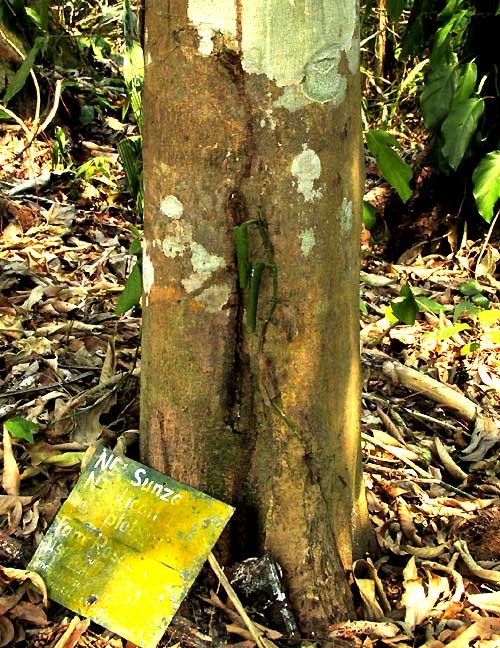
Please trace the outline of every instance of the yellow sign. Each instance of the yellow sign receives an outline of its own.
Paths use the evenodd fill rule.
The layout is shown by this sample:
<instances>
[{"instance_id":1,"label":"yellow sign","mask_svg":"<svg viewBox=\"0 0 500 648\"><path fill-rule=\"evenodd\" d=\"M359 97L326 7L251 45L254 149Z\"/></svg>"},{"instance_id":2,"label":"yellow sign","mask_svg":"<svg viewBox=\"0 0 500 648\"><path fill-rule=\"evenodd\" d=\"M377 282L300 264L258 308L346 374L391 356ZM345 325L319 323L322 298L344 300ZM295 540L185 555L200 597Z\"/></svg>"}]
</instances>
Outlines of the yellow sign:
<instances>
[{"instance_id":1,"label":"yellow sign","mask_svg":"<svg viewBox=\"0 0 500 648\"><path fill-rule=\"evenodd\" d=\"M28 568L39 573L45 580L50 598L144 648L155 648L234 510L231 506L227 505L128 458L116 455L106 448L98 448L37 549Z\"/></svg>"}]
</instances>

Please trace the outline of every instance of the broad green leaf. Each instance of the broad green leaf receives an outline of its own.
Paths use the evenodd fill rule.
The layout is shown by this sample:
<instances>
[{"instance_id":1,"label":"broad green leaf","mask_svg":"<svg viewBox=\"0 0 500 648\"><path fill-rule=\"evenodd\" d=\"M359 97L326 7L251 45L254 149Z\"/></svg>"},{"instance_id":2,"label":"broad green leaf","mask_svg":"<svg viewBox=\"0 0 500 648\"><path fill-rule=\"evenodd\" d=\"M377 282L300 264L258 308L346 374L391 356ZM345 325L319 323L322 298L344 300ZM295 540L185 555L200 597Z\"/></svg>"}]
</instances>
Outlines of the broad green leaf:
<instances>
[{"instance_id":1,"label":"broad green leaf","mask_svg":"<svg viewBox=\"0 0 500 648\"><path fill-rule=\"evenodd\" d=\"M490 301L485 295L481 294L476 294L471 297L471 301L477 306L484 309L488 309L490 305Z\"/></svg>"},{"instance_id":2,"label":"broad green leaf","mask_svg":"<svg viewBox=\"0 0 500 648\"><path fill-rule=\"evenodd\" d=\"M460 71L461 73L456 92L453 102L457 102L468 99L474 92L477 81L477 65L473 62L468 62Z\"/></svg>"},{"instance_id":3,"label":"broad green leaf","mask_svg":"<svg viewBox=\"0 0 500 648\"><path fill-rule=\"evenodd\" d=\"M461 332L465 330L469 330L470 326L464 323L462 324L457 324L453 326L445 327L439 327L433 334L434 337L439 340L443 340L448 339Z\"/></svg>"},{"instance_id":4,"label":"broad green leaf","mask_svg":"<svg viewBox=\"0 0 500 648\"><path fill-rule=\"evenodd\" d=\"M436 34L430 58L432 65L439 64L445 64L455 62L456 58L455 50L461 43L471 18L476 11L464 9L452 15L447 23L436 32Z\"/></svg>"},{"instance_id":5,"label":"broad green leaf","mask_svg":"<svg viewBox=\"0 0 500 648\"><path fill-rule=\"evenodd\" d=\"M458 303L455 307L453 315L453 322L456 323L461 316L466 313L474 320L475 320L480 309L472 303L468 301L463 300Z\"/></svg>"},{"instance_id":6,"label":"broad green leaf","mask_svg":"<svg viewBox=\"0 0 500 648\"><path fill-rule=\"evenodd\" d=\"M438 14L437 19L442 23L449 21L452 16L456 11L458 7L462 4L463 0L448 0L443 10Z\"/></svg>"},{"instance_id":7,"label":"broad green leaf","mask_svg":"<svg viewBox=\"0 0 500 648\"><path fill-rule=\"evenodd\" d=\"M408 0L387 0L386 6L389 17L391 21L397 21L400 17L402 12L408 4Z\"/></svg>"},{"instance_id":8,"label":"broad green leaf","mask_svg":"<svg viewBox=\"0 0 500 648\"><path fill-rule=\"evenodd\" d=\"M431 312L435 314L439 314L441 312L445 310L445 306L435 301L423 296L415 296L415 300L419 308L419 311L424 312Z\"/></svg>"},{"instance_id":9,"label":"broad green leaf","mask_svg":"<svg viewBox=\"0 0 500 648\"><path fill-rule=\"evenodd\" d=\"M365 302L360 298L359 303L359 308L362 313L367 314L367 307Z\"/></svg>"},{"instance_id":10,"label":"broad green leaf","mask_svg":"<svg viewBox=\"0 0 500 648\"><path fill-rule=\"evenodd\" d=\"M477 317L479 322L482 327L490 327L497 322L500 318L500 309L492 309L486 310L480 312Z\"/></svg>"},{"instance_id":11,"label":"broad green leaf","mask_svg":"<svg viewBox=\"0 0 500 648\"><path fill-rule=\"evenodd\" d=\"M140 255L142 252L142 246L141 239L139 238L135 238L131 243L130 247L129 248L128 253L132 255Z\"/></svg>"},{"instance_id":12,"label":"broad green leaf","mask_svg":"<svg viewBox=\"0 0 500 648\"><path fill-rule=\"evenodd\" d=\"M466 296L470 296L479 294L482 292L482 288L478 281L474 279L470 279L462 283L459 287L460 293Z\"/></svg>"},{"instance_id":13,"label":"broad green leaf","mask_svg":"<svg viewBox=\"0 0 500 648\"><path fill-rule=\"evenodd\" d=\"M396 316L393 311L392 309L392 305L385 307L384 316L385 318L391 326L395 325L396 324L400 321Z\"/></svg>"},{"instance_id":14,"label":"broad green leaf","mask_svg":"<svg viewBox=\"0 0 500 648\"><path fill-rule=\"evenodd\" d=\"M457 65L449 66L442 65L431 69L427 77L424 88L421 94L420 101L423 116L426 127L431 130L436 130L444 120L448 114L454 98L459 79L459 71Z\"/></svg>"},{"instance_id":15,"label":"broad green leaf","mask_svg":"<svg viewBox=\"0 0 500 648\"><path fill-rule=\"evenodd\" d=\"M500 197L500 149L489 153L480 161L473 173L472 178L474 187L473 191L478 211L489 224L493 218L495 205Z\"/></svg>"},{"instance_id":16,"label":"broad green leaf","mask_svg":"<svg viewBox=\"0 0 500 648\"><path fill-rule=\"evenodd\" d=\"M362 219L363 223L368 230L371 230L375 226L377 218L376 214L376 210L374 206L367 202L363 200Z\"/></svg>"},{"instance_id":17,"label":"broad green leaf","mask_svg":"<svg viewBox=\"0 0 500 648\"><path fill-rule=\"evenodd\" d=\"M400 158L398 154L393 150L392 146L401 147L396 138L386 131L380 130L369 130L366 135L366 139L369 150L374 155L381 172L386 180L396 191L402 200L406 203L412 194L412 191L409 185L413 175L412 168Z\"/></svg>"},{"instance_id":18,"label":"broad green leaf","mask_svg":"<svg viewBox=\"0 0 500 648\"><path fill-rule=\"evenodd\" d=\"M128 278L123 291L120 295L115 310L115 315L121 315L129 310L139 303L142 295L142 274L140 264L136 262Z\"/></svg>"},{"instance_id":19,"label":"broad green leaf","mask_svg":"<svg viewBox=\"0 0 500 648\"><path fill-rule=\"evenodd\" d=\"M38 426L32 422L22 417L16 416L4 422L5 427L12 437L27 440L30 444L34 442L33 434L38 433Z\"/></svg>"},{"instance_id":20,"label":"broad green leaf","mask_svg":"<svg viewBox=\"0 0 500 648\"><path fill-rule=\"evenodd\" d=\"M452 104L451 110L441 126L441 131L444 138L444 142L441 151L445 159L453 170L457 169L464 156L472 137L477 129L479 120L484 111L484 99L477 97L457 102Z\"/></svg>"},{"instance_id":21,"label":"broad green leaf","mask_svg":"<svg viewBox=\"0 0 500 648\"><path fill-rule=\"evenodd\" d=\"M37 55L45 39L40 37L35 40L34 45L24 60L9 84L5 92L3 99L3 103L6 105L24 86L32 68Z\"/></svg>"},{"instance_id":22,"label":"broad green leaf","mask_svg":"<svg viewBox=\"0 0 500 648\"><path fill-rule=\"evenodd\" d=\"M393 300L391 306L393 314L401 321L407 325L411 325L415 323L417 313L419 309L417 303L409 285L405 283L400 292L400 296Z\"/></svg>"}]
</instances>

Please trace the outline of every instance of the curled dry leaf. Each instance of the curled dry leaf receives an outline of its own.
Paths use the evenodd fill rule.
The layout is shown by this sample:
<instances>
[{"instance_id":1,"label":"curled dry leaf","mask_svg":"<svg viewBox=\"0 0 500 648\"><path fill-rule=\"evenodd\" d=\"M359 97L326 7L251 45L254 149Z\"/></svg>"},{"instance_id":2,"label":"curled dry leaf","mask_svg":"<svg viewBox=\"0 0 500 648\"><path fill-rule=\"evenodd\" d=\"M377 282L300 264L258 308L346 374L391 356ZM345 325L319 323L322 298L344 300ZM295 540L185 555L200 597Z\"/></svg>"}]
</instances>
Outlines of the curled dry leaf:
<instances>
[{"instance_id":1,"label":"curled dry leaf","mask_svg":"<svg viewBox=\"0 0 500 648\"><path fill-rule=\"evenodd\" d=\"M371 578L370 570L365 560L358 560L353 565L353 576L361 597L363 606L364 618L369 621L379 621L383 619L385 615L377 599L376 588L376 582Z\"/></svg>"},{"instance_id":2,"label":"curled dry leaf","mask_svg":"<svg viewBox=\"0 0 500 648\"><path fill-rule=\"evenodd\" d=\"M446 648L469 648L476 639L488 640L494 634L500 633L500 619L492 618L488 617L474 623L470 626L457 637L450 642L446 644Z\"/></svg>"},{"instance_id":3,"label":"curled dry leaf","mask_svg":"<svg viewBox=\"0 0 500 648\"><path fill-rule=\"evenodd\" d=\"M10 435L4 425L3 432L3 463L2 486L5 491L8 495L16 496L19 495L20 487L20 475L16 460L13 453L12 445Z\"/></svg>"},{"instance_id":4,"label":"curled dry leaf","mask_svg":"<svg viewBox=\"0 0 500 648\"><path fill-rule=\"evenodd\" d=\"M11 646L14 639L15 634L14 627L10 620L6 617L0 617L0 647Z\"/></svg>"},{"instance_id":5,"label":"curled dry leaf","mask_svg":"<svg viewBox=\"0 0 500 648\"><path fill-rule=\"evenodd\" d=\"M404 622L406 627L409 632L413 632L418 625L428 618L442 595L447 596L450 594L450 590L447 578L439 576L425 569L426 577L424 588L424 580L419 575L413 555L408 562L403 572L403 582L404 592L402 596L402 603L405 607L405 617Z\"/></svg>"},{"instance_id":6,"label":"curled dry leaf","mask_svg":"<svg viewBox=\"0 0 500 648\"><path fill-rule=\"evenodd\" d=\"M474 428L470 443L462 452L462 457L464 461L472 462L484 459L488 451L500 441L500 429L497 421L489 417L483 416L478 416Z\"/></svg>"},{"instance_id":7,"label":"curled dry leaf","mask_svg":"<svg viewBox=\"0 0 500 648\"><path fill-rule=\"evenodd\" d=\"M455 462L450 455L448 451L438 436L434 438L434 443L436 451L444 467L451 476L456 479L460 481L465 481L468 476Z\"/></svg>"},{"instance_id":8,"label":"curled dry leaf","mask_svg":"<svg viewBox=\"0 0 500 648\"><path fill-rule=\"evenodd\" d=\"M466 542L458 540L453 543L455 548L459 552L462 559L473 576L486 581L500 584L500 572L482 568L473 559L468 549Z\"/></svg>"},{"instance_id":9,"label":"curled dry leaf","mask_svg":"<svg viewBox=\"0 0 500 648\"><path fill-rule=\"evenodd\" d=\"M422 540L418 534L413 520L414 516L412 512L402 497L398 497L396 503L397 511L401 529L406 537L416 545L420 547L422 544Z\"/></svg>"},{"instance_id":10,"label":"curled dry leaf","mask_svg":"<svg viewBox=\"0 0 500 648\"><path fill-rule=\"evenodd\" d=\"M48 623L47 617L44 611L41 607L26 601L22 601L10 610L10 616L21 620L37 626L46 626Z\"/></svg>"},{"instance_id":11,"label":"curled dry leaf","mask_svg":"<svg viewBox=\"0 0 500 648\"><path fill-rule=\"evenodd\" d=\"M43 599L43 603L46 607L48 602L47 593L47 589L44 580L40 575L33 571L21 569L11 568L0 566L0 577L9 582L13 580L24 582L28 580L41 592Z\"/></svg>"}]
</instances>

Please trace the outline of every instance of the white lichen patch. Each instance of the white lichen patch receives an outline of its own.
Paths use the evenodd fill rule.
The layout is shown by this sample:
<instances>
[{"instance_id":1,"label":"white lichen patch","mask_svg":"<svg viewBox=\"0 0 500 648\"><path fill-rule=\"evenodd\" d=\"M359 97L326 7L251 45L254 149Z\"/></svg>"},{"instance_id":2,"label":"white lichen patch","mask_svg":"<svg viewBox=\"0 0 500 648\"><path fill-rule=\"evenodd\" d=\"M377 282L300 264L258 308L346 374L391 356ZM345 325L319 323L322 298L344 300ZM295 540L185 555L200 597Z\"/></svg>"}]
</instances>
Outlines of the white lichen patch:
<instances>
[{"instance_id":1,"label":"white lichen patch","mask_svg":"<svg viewBox=\"0 0 500 648\"><path fill-rule=\"evenodd\" d=\"M302 86L296 85L291 85L284 88L281 96L273 104L273 108L284 108L290 112L294 112L301 109L311 102L304 94L302 90Z\"/></svg>"},{"instance_id":2,"label":"white lichen patch","mask_svg":"<svg viewBox=\"0 0 500 648\"><path fill-rule=\"evenodd\" d=\"M305 202L311 202L322 197L322 190L314 188L314 182L320 178L321 172L321 162L319 156L305 144L301 153L294 158L291 168L292 175L296 178L297 190L303 195Z\"/></svg>"},{"instance_id":3,"label":"white lichen patch","mask_svg":"<svg viewBox=\"0 0 500 648\"><path fill-rule=\"evenodd\" d=\"M206 309L209 313L215 313L221 311L227 303L231 294L231 288L225 284L220 285L216 285L210 286L201 293L197 298L197 300L205 305Z\"/></svg>"},{"instance_id":4,"label":"white lichen patch","mask_svg":"<svg viewBox=\"0 0 500 648\"><path fill-rule=\"evenodd\" d=\"M175 257L183 254L187 248L187 244L184 236L182 232L177 231L171 235L167 235L163 240L161 245L163 253L167 258L175 258Z\"/></svg>"},{"instance_id":5,"label":"white lichen patch","mask_svg":"<svg viewBox=\"0 0 500 648\"><path fill-rule=\"evenodd\" d=\"M183 206L181 202L177 197L173 195L169 195L161 201L160 208L160 212L164 215L171 219L175 220L180 219L183 215Z\"/></svg>"},{"instance_id":6,"label":"white lichen patch","mask_svg":"<svg viewBox=\"0 0 500 648\"><path fill-rule=\"evenodd\" d=\"M192 292L202 287L208 278L216 271L225 267L225 260L220 256L209 253L204 246L192 240L190 244L191 256L191 261L193 272L186 278L182 280L182 284L187 292Z\"/></svg>"},{"instance_id":7,"label":"white lichen patch","mask_svg":"<svg viewBox=\"0 0 500 648\"><path fill-rule=\"evenodd\" d=\"M340 208L339 215L339 219L340 227L342 235L350 235L352 230L353 222L353 215L352 202L344 197Z\"/></svg>"},{"instance_id":8,"label":"white lichen patch","mask_svg":"<svg viewBox=\"0 0 500 648\"><path fill-rule=\"evenodd\" d=\"M143 291L145 296L145 305L148 306L149 304L149 297L152 287L154 283L155 277L154 267L148 252L148 243L149 242L145 241L143 247L142 270Z\"/></svg>"},{"instance_id":9,"label":"white lichen patch","mask_svg":"<svg viewBox=\"0 0 500 648\"><path fill-rule=\"evenodd\" d=\"M191 260L194 272L206 275L209 275L225 266L225 261L223 257L211 254L207 251L205 247L198 243L193 241L190 246L192 255Z\"/></svg>"},{"instance_id":10,"label":"white lichen patch","mask_svg":"<svg viewBox=\"0 0 500 648\"><path fill-rule=\"evenodd\" d=\"M300 240L300 244L301 250L302 255L307 258L316 244L316 240L315 235L313 228L309 228L301 232L299 236Z\"/></svg>"},{"instance_id":11,"label":"white lichen patch","mask_svg":"<svg viewBox=\"0 0 500 648\"><path fill-rule=\"evenodd\" d=\"M272 0L242 0L242 35L243 67L248 73L264 74L281 86L298 86L310 100L322 102L331 101L336 105L345 97L346 80L338 69L343 53L351 50L353 41L357 40L356 29L356 4L350 0L314 0L291 0L287 2Z\"/></svg>"},{"instance_id":12,"label":"white lichen patch","mask_svg":"<svg viewBox=\"0 0 500 648\"><path fill-rule=\"evenodd\" d=\"M189 0L188 5L188 17L192 24L196 27L200 39L199 52L203 55L207 56L211 54L213 50L213 36L217 33L223 34L227 42L232 42L236 44L236 2L233 0Z\"/></svg>"}]
</instances>

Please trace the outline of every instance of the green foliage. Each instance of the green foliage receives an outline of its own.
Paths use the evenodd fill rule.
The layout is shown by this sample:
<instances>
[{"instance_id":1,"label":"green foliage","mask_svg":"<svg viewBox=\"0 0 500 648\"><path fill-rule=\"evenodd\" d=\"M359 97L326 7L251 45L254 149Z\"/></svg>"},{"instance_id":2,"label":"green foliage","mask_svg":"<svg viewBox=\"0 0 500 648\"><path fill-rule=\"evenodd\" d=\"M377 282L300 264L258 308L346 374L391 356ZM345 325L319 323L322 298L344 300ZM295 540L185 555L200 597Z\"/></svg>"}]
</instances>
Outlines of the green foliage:
<instances>
[{"instance_id":1,"label":"green foliage","mask_svg":"<svg viewBox=\"0 0 500 648\"><path fill-rule=\"evenodd\" d=\"M477 19L497 15L490 5L481 8L481 14L473 0L450 0L439 4L426 0L393 0L386 3L391 22L390 39L396 34L396 56L402 69L409 62L415 68L420 64L419 72L426 66L426 76L420 95L420 105L425 124L433 136L433 165L442 173L449 174L460 172L471 178L478 212L489 223L493 220L495 205L500 196L498 136L495 128L491 128L491 116L500 104L499 86L494 80L498 73L493 58L486 60L484 53L477 60L477 52L473 49L478 43L473 37ZM399 84L400 91L395 94L391 90L386 98L382 121L397 114L399 95L403 85L402 80ZM401 192L379 163L383 175L401 196ZM472 178L470 174L471 162L476 169ZM421 58L415 66L415 56Z\"/></svg>"},{"instance_id":2,"label":"green foliage","mask_svg":"<svg viewBox=\"0 0 500 648\"><path fill-rule=\"evenodd\" d=\"M474 195L479 213L489 224L493 218L495 205L500 198L500 150L495 150L486 155L479 163L474 171L472 178L474 189Z\"/></svg>"},{"instance_id":3,"label":"green foliage","mask_svg":"<svg viewBox=\"0 0 500 648\"><path fill-rule=\"evenodd\" d=\"M144 202L143 174L142 151L142 138L139 134L135 136L131 136L120 141L117 146L118 154L124 170L126 183L129 190L135 202L137 214L142 221Z\"/></svg>"},{"instance_id":4,"label":"green foliage","mask_svg":"<svg viewBox=\"0 0 500 648\"><path fill-rule=\"evenodd\" d=\"M369 130L366 134L367 145L371 153L373 154L382 173L386 179L397 192L401 199L405 202L411 197L412 191L409 185L413 175L412 168L405 162L400 157L396 152L393 147L400 147L399 143L393 135L383 130Z\"/></svg>"},{"instance_id":5,"label":"green foliage","mask_svg":"<svg viewBox=\"0 0 500 648\"><path fill-rule=\"evenodd\" d=\"M418 311L418 306L412 291L409 285L405 284L401 289L399 297L398 297L392 302L391 307L393 315L399 320L408 325L414 325Z\"/></svg>"},{"instance_id":6,"label":"green foliage","mask_svg":"<svg viewBox=\"0 0 500 648\"><path fill-rule=\"evenodd\" d=\"M45 37L37 37L33 46L13 77L7 87L2 101L6 105L24 86L34 64L36 58L41 48L46 44L47 40Z\"/></svg>"},{"instance_id":7,"label":"green foliage","mask_svg":"<svg viewBox=\"0 0 500 648\"><path fill-rule=\"evenodd\" d=\"M363 201L362 208L362 221L366 228L370 231L375 226L377 218L376 211L375 207L366 201Z\"/></svg>"},{"instance_id":8,"label":"green foliage","mask_svg":"<svg viewBox=\"0 0 500 648\"><path fill-rule=\"evenodd\" d=\"M127 280L123 291L120 295L115 310L115 315L121 315L139 304L141 300L142 292L142 252L141 235L138 229L132 226L129 230L134 234L134 238L129 248L128 253L136 257L135 263Z\"/></svg>"},{"instance_id":9,"label":"green foliage","mask_svg":"<svg viewBox=\"0 0 500 648\"><path fill-rule=\"evenodd\" d=\"M30 443L34 443L34 437L32 436L38 432L38 426L32 422L20 416L16 416L4 422L5 427L12 437L25 440Z\"/></svg>"}]
</instances>

